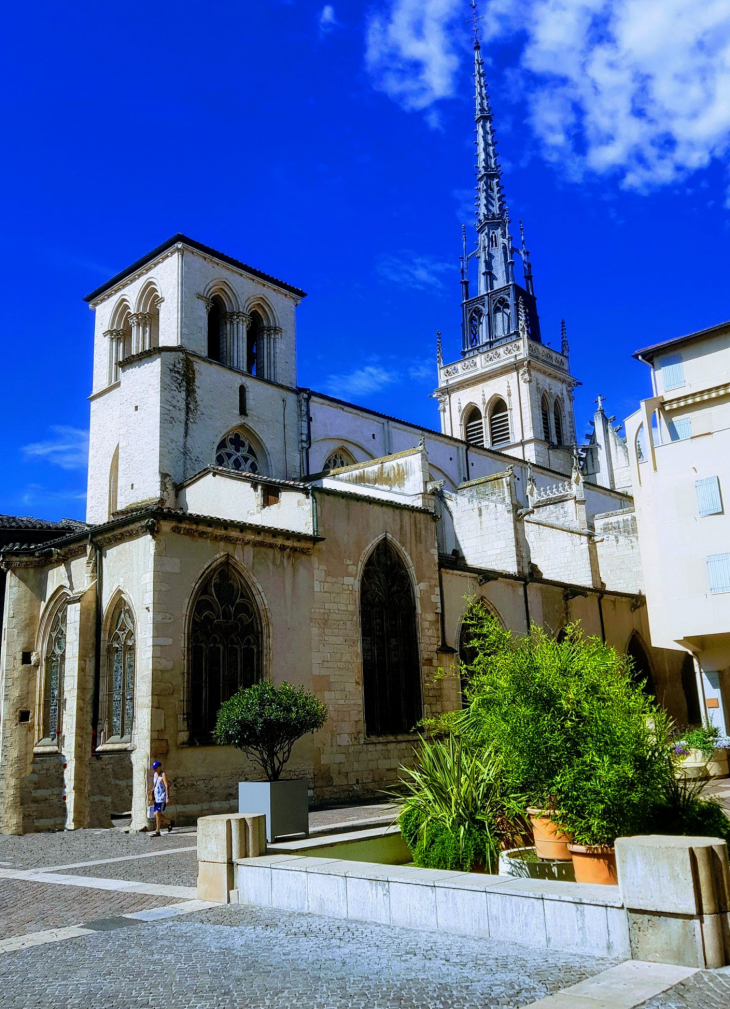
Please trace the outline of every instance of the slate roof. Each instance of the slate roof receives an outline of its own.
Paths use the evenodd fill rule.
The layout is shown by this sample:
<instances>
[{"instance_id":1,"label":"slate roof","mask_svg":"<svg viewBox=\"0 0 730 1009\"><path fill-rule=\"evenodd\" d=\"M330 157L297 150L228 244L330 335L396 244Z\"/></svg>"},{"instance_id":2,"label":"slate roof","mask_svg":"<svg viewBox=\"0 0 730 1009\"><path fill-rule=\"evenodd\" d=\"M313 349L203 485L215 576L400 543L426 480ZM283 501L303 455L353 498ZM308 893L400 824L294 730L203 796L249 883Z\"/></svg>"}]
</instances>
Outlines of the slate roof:
<instances>
[{"instance_id":1,"label":"slate roof","mask_svg":"<svg viewBox=\"0 0 730 1009\"><path fill-rule=\"evenodd\" d=\"M40 519L28 516L16 516L0 514L0 530L56 530L60 531L67 530L77 530L85 527L85 523L69 519L63 519L58 522Z\"/></svg>"},{"instance_id":2,"label":"slate roof","mask_svg":"<svg viewBox=\"0 0 730 1009\"><path fill-rule=\"evenodd\" d=\"M282 289L290 292L301 298L306 297L306 292L227 255L219 252L182 234L178 233L126 268L86 296L83 300L88 303L93 301L105 292L141 268L178 243L182 243L194 249L244 271L253 276L258 277Z\"/></svg>"}]
</instances>

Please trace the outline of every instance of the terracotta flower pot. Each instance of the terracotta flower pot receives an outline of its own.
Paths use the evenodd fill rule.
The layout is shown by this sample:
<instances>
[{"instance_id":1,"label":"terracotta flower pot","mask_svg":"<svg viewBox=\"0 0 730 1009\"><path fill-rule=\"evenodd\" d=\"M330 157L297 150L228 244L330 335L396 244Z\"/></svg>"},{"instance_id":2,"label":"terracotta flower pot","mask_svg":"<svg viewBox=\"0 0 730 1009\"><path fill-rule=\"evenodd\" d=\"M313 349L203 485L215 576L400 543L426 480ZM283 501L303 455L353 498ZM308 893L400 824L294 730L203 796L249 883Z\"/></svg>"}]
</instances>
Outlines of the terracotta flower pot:
<instances>
[{"instance_id":1,"label":"terracotta flower pot","mask_svg":"<svg viewBox=\"0 0 730 1009\"><path fill-rule=\"evenodd\" d=\"M573 839L573 835L562 831L559 825L555 823L551 817L558 814L553 811L534 808L528 808L527 812L530 818L533 829L535 849L539 858L553 860L568 861L572 858L567 846Z\"/></svg>"},{"instance_id":2,"label":"terracotta flower pot","mask_svg":"<svg viewBox=\"0 0 730 1009\"><path fill-rule=\"evenodd\" d=\"M568 845L572 857L576 882L609 885L617 885L617 874L615 848L611 846L585 846L572 843Z\"/></svg>"}]
</instances>

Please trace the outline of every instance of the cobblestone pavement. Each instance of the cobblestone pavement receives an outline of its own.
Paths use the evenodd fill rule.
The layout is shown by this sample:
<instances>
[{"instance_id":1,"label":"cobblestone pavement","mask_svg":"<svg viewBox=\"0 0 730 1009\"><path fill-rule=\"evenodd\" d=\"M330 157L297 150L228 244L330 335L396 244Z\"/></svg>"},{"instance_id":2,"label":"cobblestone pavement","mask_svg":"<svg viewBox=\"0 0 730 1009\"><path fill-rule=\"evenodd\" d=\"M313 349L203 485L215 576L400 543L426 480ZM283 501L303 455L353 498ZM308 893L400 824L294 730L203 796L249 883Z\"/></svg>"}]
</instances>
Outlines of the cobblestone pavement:
<instances>
[{"instance_id":1,"label":"cobblestone pavement","mask_svg":"<svg viewBox=\"0 0 730 1009\"><path fill-rule=\"evenodd\" d=\"M93 919L124 914L175 903L176 899L163 896L152 896L41 883L23 880L0 879L0 939L48 929L80 924Z\"/></svg>"},{"instance_id":2,"label":"cobblestone pavement","mask_svg":"<svg viewBox=\"0 0 730 1009\"><path fill-rule=\"evenodd\" d=\"M127 856L158 850L167 847L175 848L196 845L196 834L192 828L177 828L171 833L155 838L146 833L128 834L112 828L104 830L91 829L63 832L38 833L22 835L0 835L0 868L35 868Z\"/></svg>"},{"instance_id":3,"label":"cobblestone pavement","mask_svg":"<svg viewBox=\"0 0 730 1009\"><path fill-rule=\"evenodd\" d=\"M197 851L172 853L168 856L162 855L152 858L140 858L132 861L104 863L99 865L77 868L70 871L77 876L82 876L156 883L164 885L195 887L197 882Z\"/></svg>"},{"instance_id":4,"label":"cobblestone pavement","mask_svg":"<svg viewBox=\"0 0 730 1009\"><path fill-rule=\"evenodd\" d=\"M39 1006L133 1009L154 1004L176 1009L245 1006L249 1009L291 1009L297 1005L314 1009L447 1009L480 1009L521 1006L606 968L612 961L556 955L503 943L493 943L256 908L222 907L191 915L183 921L167 920L83 936L49 946L6 953L0 960L0 1007L27 1008Z\"/></svg>"},{"instance_id":5,"label":"cobblestone pavement","mask_svg":"<svg viewBox=\"0 0 730 1009\"><path fill-rule=\"evenodd\" d=\"M723 971L700 971L663 994L644 1003L640 1009L727 1009L730 1005L730 974Z\"/></svg>"}]
</instances>

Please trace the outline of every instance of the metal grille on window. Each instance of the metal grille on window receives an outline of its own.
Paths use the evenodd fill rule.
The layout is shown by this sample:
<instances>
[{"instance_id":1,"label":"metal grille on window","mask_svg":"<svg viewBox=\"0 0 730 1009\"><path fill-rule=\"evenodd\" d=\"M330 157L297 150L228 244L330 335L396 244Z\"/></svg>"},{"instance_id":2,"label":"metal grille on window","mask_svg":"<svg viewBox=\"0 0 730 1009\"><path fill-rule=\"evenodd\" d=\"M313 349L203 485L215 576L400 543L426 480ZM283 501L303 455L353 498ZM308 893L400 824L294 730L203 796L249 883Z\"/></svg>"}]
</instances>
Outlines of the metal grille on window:
<instances>
[{"instance_id":1,"label":"metal grille on window","mask_svg":"<svg viewBox=\"0 0 730 1009\"><path fill-rule=\"evenodd\" d=\"M126 600L119 600L111 619L106 661L106 679L100 700L101 724L99 730L99 741L105 742L111 739L125 741L131 739L134 716L135 663L135 635L134 618Z\"/></svg>"},{"instance_id":2,"label":"metal grille on window","mask_svg":"<svg viewBox=\"0 0 730 1009\"><path fill-rule=\"evenodd\" d=\"M492 409L490 420L490 439L492 447L510 443L509 415L505 401L499 400Z\"/></svg>"},{"instance_id":3,"label":"metal grille on window","mask_svg":"<svg viewBox=\"0 0 730 1009\"><path fill-rule=\"evenodd\" d=\"M707 516L722 513L723 509L718 476L713 476L695 481L696 494L697 498L699 514L701 516Z\"/></svg>"},{"instance_id":4,"label":"metal grille on window","mask_svg":"<svg viewBox=\"0 0 730 1009\"><path fill-rule=\"evenodd\" d=\"M51 623L45 654L45 678L43 724L43 736L55 744L62 732L62 722L66 642L67 606L64 602L57 610Z\"/></svg>"},{"instance_id":5,"label":"metal grille on window","mask_svg":"<svg viewBox=\"0 0 730 1009\"><path fill-rule=\"evenodd\" d=\"M684 386L685 382L682 358L680 354L666 356L661 359L660 365L661 369L662 381L664 391L670 391Z\"/></svg>"},{"instance_id":6,"label":"metal grille on window","mask_svg":"<svg viewBox=\"0 0 730 1009\"><path fill-rule=\"evenodd\" d=\"M409 573L396 550L385 540L381 540L370 555L363 572L361 588L361 621L366 731L368 735L396 734L413 731L421 716L421 691L415 602Z\"/></svg>"},{"instance_id":7,"label":"metal grille on window","mask_svg":"<svg viewBox=\"0 0 730 1009\"><path fill-rule=\"evenodd\" d=\"M217 446L215 459L216 465L236 471L256 474L260 472L260 466L257 453L244 433L240 431L232 431Z\"/></svg>"},{"instance_id":8,"label":"metal grille on window","mask_svg":"<svg viewBox=\"0 0 730 1009\"><path fill-rule=\"evenodd\" d=\"M239 690L257 683L261 676L261 626L257 606L247 585L235 567L227 560L206 579L199 592L194 606L191 631L191 661L188 718L192 739L206 742L211 736L221 704Z\"/></svg>"},{"instance_id":9,"label":"metal grille on window","mask_svg":"<svg viewBox=\"0 0 730 1009\"><path fill-rule=\"evenodd\" d=\"M549 418L549 406L547 396L543 396L541 403L541 410L543 434L544 440L550 442L551 440L551 436Z\"/></svg>"},{"instance_id":10,"label":"metal grille on window","mask_svg":"<svg viewBox=\"0 0 730 1009\"><path fill-rule=\"evenodd\" d=\"M466 440L468 444L480 447L484 447L484 430L482 414L477 407L473 407L467 415L465 423L465 430Z\"/></svg>"},{"instance_id":11,"label":"metal grille on window","mask_svg":"<svg viewBox=\"0 0 730 1009\"><path fill-rule=\"evenodd\" d=\"M730 553L723 553L707 556L707 562L710 588L711 594L716 594L730 592Z\"/></svg>"}]
</instances>

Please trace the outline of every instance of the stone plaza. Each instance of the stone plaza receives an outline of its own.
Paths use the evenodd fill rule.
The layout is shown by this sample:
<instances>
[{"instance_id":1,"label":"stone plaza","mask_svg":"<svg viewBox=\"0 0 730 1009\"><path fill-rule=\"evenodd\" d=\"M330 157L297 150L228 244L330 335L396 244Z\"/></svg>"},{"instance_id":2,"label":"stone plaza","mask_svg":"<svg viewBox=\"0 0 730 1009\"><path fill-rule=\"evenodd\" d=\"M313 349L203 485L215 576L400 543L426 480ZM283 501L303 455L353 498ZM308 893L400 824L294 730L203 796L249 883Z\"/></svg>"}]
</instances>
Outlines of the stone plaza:
<instances>
[{"instance_id":1,"label":"stone plaza","mask_svg":"<svg viewBox=\"0 0 730 1009\"><path fill-rule=\"evenodd\" d=\"M640 1004L650 1009L724 1009L730 1002L730 971L689 971L658 964L648 965L655 994L645 998L647 981L626 981L633 962L536 949L528 945L446 935L434 932L237 905L209 905L196 899L196 835L194 829L179 829L158 839L117 829L0 836L0 1007L81 1007L120 1009L165 1005L172 1009L234 1007L345 1009L352 1007L447 1009L527 1006L554 995L544 1009L598 1009L610 1005L625 1009ZM582 994L558 994L577 984Z\"/></svg>"}]
</instances>

